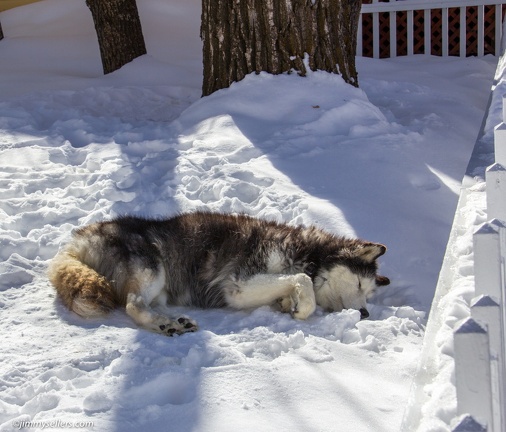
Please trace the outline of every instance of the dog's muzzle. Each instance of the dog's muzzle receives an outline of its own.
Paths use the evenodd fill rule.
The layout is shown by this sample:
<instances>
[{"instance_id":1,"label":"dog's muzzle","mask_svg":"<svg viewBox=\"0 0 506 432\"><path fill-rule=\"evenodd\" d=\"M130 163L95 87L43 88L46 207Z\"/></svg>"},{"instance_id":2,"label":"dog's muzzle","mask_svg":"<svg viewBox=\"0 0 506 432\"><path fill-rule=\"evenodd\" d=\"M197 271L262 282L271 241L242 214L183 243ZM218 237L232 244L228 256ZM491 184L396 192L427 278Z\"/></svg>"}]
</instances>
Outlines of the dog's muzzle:
<instances>
[{"instance_id":1,"label":"dog's muzzle","mask_svg":"<svg viewBox=\"0 0 506 432\"><path fill-rule=\"evenodd\" d=\"M369 313L366 308L360 308L359 313L360 311L361 317L361 319L365 319L368 318L370 314Z\"/></svg>"}]
</instances>

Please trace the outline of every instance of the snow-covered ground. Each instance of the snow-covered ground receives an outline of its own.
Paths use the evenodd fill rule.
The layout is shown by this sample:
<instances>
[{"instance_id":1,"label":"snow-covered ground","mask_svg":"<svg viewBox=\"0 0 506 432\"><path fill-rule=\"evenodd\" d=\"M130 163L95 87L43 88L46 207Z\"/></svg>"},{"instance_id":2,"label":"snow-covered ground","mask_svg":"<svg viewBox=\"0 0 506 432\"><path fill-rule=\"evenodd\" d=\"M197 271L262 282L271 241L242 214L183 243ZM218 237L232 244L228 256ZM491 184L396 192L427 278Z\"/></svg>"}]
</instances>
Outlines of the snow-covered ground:
<instances>
[{"instance_id":1,"label":"snow-covered ground","mask_svg":"<svg viewBox=\"0 0 506 432\"><path fill-rule=\"evenodd\" d=\"M409 419L403 423L425 431L446 431L456 411L452 372L450 330L434 336L443 372L429 385L419 378L417 397L410 391L421 357L427 317L434 294L466 167L482 123L497 61L494 57L461 59L418 56L388 60L358 59L360 90L345 84L339 76L314 72L307 77L255 75L201 100L200 0L138 0L148 53L115 73L102 77L97 40L89 11L82 0L47 0L0 14L5 39L0 42L0 324L2 333L0 373L0 430L12 430L26 422L93 423L95 430L264 431L399 431L407 405ZM371 319L361 322L357 310L328 314L320 310L304 323L266 308L249 311L178 309L199 322L201 331L171 339L137 329L121 310L105 320L85 321L64 309L44 275L47 263L76 226L121 214L164 216L200 208L230 212L241 212L297 224L316 224L330 231L384 243L390 248L381 261L381 272L393 281L370 300ZM464 236L455 251L463 264L446 270L471 283L469 236ZM442 324L446 330L467 313L465 302L470 288L466 285ZM472 225L485 220L483 199L461 217Z\"/></svg>"}]
</instances>

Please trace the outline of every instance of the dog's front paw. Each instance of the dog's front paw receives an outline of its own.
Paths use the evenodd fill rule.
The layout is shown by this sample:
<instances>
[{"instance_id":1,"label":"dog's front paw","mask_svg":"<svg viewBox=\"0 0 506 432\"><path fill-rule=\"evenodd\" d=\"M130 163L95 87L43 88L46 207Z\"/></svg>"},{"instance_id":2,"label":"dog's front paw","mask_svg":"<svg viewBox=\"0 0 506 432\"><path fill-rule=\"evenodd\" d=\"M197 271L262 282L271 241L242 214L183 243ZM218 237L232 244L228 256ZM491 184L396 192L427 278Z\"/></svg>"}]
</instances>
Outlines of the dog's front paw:
<instances>
[{"instance_id":1,"label":"dog's front paw","mask_svg":"<svg viewBox=\"0 0 506 432\"><path fill-rule=\"evenodd\" d=\"M297 298L292 315L295 319L306 319L316 310L316 303L313 285L311 278L305 274L297 274L293 297Z\"/></svg>"},{"instance_id":2,"label":"dog's front paw","mask_svg":"<svg viewBox=\"0 0 506 432\"><path fill-rule=\"evenodd\" d=\"M176 320L161 324L160 323L158 327L160 332L168 336L180 335L185 333L197 331L198 327L196 322L188 318L184 317L181 317Z\"/></svg>"},{"instance_id":3,"label":"dog's front paw","mask_svg":"<svg viewBox=\"0 0 506 432\"><path fill-rule=\"evenodd\" d=\"M284 313L289 313L292 315L297 310L298 296L286 296L288 297L279 298L276 303L279 310Z\"/></svg>"}]
</instances>

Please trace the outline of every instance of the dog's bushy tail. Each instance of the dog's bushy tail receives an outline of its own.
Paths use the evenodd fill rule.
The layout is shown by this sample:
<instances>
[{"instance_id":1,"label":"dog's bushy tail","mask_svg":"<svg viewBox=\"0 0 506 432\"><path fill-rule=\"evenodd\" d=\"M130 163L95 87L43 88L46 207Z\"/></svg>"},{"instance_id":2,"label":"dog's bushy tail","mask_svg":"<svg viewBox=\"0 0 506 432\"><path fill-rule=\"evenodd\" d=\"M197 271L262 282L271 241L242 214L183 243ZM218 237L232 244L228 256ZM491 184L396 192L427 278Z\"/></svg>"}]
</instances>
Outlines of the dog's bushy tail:
<instances>
[{"instance_id":1,"label":"dog's bushy tail","mask_svg":"<svg viewBox=\"0 0 506 432\"><path fill-rule=\"evenodd\" d=\"M48 269L48 275L49 279L56 289L64 304L71 310L83 317L88 318L103 316L113 310L117 304L115 292L113 287L109 281L70 253L64 250L59 253L51 262Z\"/></svg>"}]
</instances>

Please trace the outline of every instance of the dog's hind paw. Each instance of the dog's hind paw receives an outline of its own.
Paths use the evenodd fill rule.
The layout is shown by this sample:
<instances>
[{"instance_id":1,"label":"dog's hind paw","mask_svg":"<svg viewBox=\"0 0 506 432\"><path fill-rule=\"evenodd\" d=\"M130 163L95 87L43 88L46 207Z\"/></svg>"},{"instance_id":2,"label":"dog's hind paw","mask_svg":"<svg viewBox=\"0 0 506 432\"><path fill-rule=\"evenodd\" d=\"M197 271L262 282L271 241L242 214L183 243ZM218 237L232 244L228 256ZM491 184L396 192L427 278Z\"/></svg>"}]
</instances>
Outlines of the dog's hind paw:
<instances>
[{"instance_id":1,"label":"dog's hind paw","mask_svg":"<svg viewBox=\"0 0 506 432\"><path fill-rule=\"evenodd\" d=\"M168 336L180 335L185 333L194 332L198 330L197 322L185 317L181 317L174 321L170 321L167 323L161 324L158 326L160 333L164 334Z\"/></svg>"}]
</instances>

